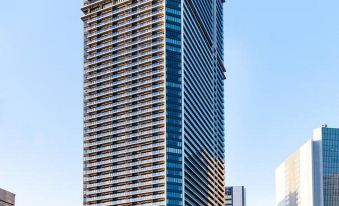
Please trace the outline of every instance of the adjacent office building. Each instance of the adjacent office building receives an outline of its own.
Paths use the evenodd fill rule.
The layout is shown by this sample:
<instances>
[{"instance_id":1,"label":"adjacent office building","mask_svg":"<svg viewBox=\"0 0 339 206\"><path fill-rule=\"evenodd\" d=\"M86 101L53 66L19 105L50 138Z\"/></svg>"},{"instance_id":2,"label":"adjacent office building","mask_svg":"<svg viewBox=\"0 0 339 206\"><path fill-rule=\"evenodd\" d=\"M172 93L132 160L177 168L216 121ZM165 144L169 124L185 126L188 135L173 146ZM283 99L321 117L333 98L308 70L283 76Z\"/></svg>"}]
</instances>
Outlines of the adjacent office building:
<instances>
[{"instance_id":1,"label":"adjacent office building","mask_svg":"<svg viewBox=\"0 0 339 206\"><path fill-rule=\"evenodd\" d=\"M0 188L0 206L14 206L15 204L15 194L12 193L7 191Z\"/></svg>"},{"instance_id":2,"label":"adjacent office building","mask_svg":"<svg viewBox=\"0 0 339 206\"><path fill-rule=\"evenodd\" d=\"M339 206L339 129L329 128L325 125L314 131L313 138L308 141L297 151L293 154L283 163L276 169L276 182L277 206Z\"/></svg>"},{"instance_id":3,"label":"adjacent office building","mask_svg":"<svg viewBox=\"0 0 339 206\"><path fill-rule=\"evenodd\" d=\"M194 0L85 0L83 8L84 36L84 188L84 205L102 206L115 205L123 206L132 205L166 205L170 206L191 205L225 206L224 159L224 88L225 70L223 60L223 0L198 1Z\"/></svg>"},{"instance_id":4,"label":"adjacent office building","mask_svg":"<svg viewBox=\"0 0 339 206\"><path fill-rule=\"evenodd\" d=\"M226 201L225 205L228 206L246 206L246 190L244 186L235 186L231 187L226 187Z\"/></svg>"}]
</instances>

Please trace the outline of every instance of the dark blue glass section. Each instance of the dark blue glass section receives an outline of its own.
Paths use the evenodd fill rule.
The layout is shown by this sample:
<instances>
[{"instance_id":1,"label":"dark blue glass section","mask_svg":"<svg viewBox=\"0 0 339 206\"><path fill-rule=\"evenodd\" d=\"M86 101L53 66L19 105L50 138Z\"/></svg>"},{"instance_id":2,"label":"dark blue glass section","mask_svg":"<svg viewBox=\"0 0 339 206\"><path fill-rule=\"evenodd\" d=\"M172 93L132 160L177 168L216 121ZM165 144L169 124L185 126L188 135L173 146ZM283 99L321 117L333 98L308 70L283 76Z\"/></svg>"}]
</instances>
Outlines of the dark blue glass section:
<instances>
[{"instance_id":1,"label":"dark blue glass section","mask_svg":"<svg viewBox=\"0 0 339 206\"><path fill-rule=\"evenodd\" d=\"M179 206L183 205L183 180L182 139L182 75L182 71L181 54L182 50L181 45L182 45L181 36L181 0L166 0L166 90L167 102L166 106L167 116L166 127L167 135L166 139L167 155L167 169L166 167L167 175L167 206Z\"/></svg>"},{"instance_id":2,"label":"dark blue glass section","mask_svg":"<svg viewBox=\"0 0 339 206\"><path fill-rule=\"evenodd\" d=\"M222 38L222 0L205 0L203 1L191 0L184 1L183 14L183 78L183 96L184 114L183 118L184 122L184 169L185 173L184 178L185 205L208 205L225 206L224 163L224 108L223 103L224 91L223 84L224 76L223 59Z\"/></svg>"},{"instance_id":3,"label":"dark blue glass section","mask_svg":"<svg viewBox=\"0 0 339 206\"><path fill-rule=\"evenodd\" d=\"M339 205L339 129L329 128L323 128L322 139L323 163L323 174L324 202L324 206L335 206Z\"/></svg>"}]
</instances>

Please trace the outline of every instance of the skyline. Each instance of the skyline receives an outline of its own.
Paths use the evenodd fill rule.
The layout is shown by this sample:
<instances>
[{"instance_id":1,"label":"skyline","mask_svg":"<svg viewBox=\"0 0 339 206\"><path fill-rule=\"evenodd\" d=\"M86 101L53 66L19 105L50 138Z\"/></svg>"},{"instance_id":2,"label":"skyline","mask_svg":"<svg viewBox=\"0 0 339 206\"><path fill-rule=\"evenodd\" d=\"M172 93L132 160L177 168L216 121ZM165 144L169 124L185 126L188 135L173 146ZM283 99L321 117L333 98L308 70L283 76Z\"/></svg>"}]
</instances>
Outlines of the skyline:
<instances>
[{"instance_id":1,"label":"skyline","mask_svg":"<svg viewBox=\"0 0 339 206\"><path fill-rule=\"evenodd\" d=\"M311 135L309 131L325 123L332 127L338 127L339 86L337 81L339 64L337 58L339 45L338 38L339 29L336 25L338 2L332 1L299 1L272 2L268 1L247 2L243 1L230 1L225 4L225 64L227 69L226 92L226 161L227 185L246 185L249 205L268 206L273 204L276 195L269 190L274 190L274 168ZM82 41L79 37L82 30L80 6L82 1L30 1L4 2L4 8L17 8L15 14L9 9L1 13L0 24L3 25L0 35L1 72L5 76L0 83L0 141L4 148L0 153L0 187L16 193L18 205L36 206L43 205L72 205L81 204L82 190L82 55ZM41 193L45 194L38 203L32 198ZM264 170L259 177L248 176L249 171L255 175ZM267 144L272 148L265 153L263 144ZM268 196L271 200L263 200L262 195ZM60 175L66 171L69 175ZM63 85L57 86L61 80ZM56 185L62 180L62 185ZM54 147L45 145L59 145Z\"/></svg>"}]
</instances>

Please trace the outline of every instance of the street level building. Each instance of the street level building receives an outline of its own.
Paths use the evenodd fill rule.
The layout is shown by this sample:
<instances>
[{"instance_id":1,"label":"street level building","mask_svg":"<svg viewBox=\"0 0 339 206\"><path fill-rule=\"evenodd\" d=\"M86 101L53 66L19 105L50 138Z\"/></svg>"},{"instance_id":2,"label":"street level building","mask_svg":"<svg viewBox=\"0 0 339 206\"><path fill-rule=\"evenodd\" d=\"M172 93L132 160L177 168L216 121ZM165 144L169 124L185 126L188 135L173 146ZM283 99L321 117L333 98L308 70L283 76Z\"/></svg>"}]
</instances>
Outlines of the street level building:
<instances>
[{"instance_id":1,"label":"street level building","mask_svg":"<svg viewBox=\"0 0 339 206\"><path fill-rule=\"evenodd\" d=\"M85 0L83 8L84 36L84 177L83 206L106 206L117 205L121 206L140 205L148 206L165 205L169 206L194 205L225 206L224 155L224 85L225 73L223 51L223 0L198 1L194 0Z\"/></svg>"},{"instance_id":2,"label":"street level building","mask_svg":"<svg viewBox=\"0 0 339 206\"><path fill-rule=\"evenodd\" d=\"M339 129L329 128L325 125L314 131L313 138L308 141L297 151L278 167L276 171L276 184L277 206L339 206Z\"/></svg>"}]
</instances>

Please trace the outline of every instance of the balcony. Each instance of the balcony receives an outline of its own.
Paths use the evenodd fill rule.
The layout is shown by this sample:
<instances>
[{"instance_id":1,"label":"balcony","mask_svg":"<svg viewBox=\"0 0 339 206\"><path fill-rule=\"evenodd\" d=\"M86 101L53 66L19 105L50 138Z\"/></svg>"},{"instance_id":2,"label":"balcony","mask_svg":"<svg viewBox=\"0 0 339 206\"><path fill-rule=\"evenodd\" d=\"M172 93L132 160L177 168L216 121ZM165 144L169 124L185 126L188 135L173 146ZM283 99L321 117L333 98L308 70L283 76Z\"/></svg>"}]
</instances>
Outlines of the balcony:
<instances>
[{"instance_id":1,"label":"balcony","mask_svg":"<svg viewBox=\"0 0 339 206\"><path fill-rule=\"evenodd\" d=\"M133 117L133 116L144 115L148 113L160 112L165 110L165 106L158 106L149 108L145 109L141 109L140 111L133 112L129 112L121 115L114 115L114 116L110 118L106 118L102 120L86 123L84 125L85 127L96 126L94 125L104 124L110 122L112 122L119 119L127 119ZM131 109L130 107L126 107L127 111ZM148 104L144 104L143 106L148 106ZM140 106L141 108L143 107L141 106ZM112 114L107 114L110 115Z\"/></svg>"},{"instance_id":2,"label":"balcony","mask_svg":"<svg viewBox=\"0 0 339 206\"><path fill-rule=\"evenodd\" d=\"M104 112L96 114L90 115L89 113L95 112L117 106L121 106L125 104L130 103L136 102L141 100L145 100L156 97L160 95L164 95L165 94L164 91L160 91L162 92L156 92L151 94L143 95L138 97L126 99L115 103L109 104L91 109L89 109L85 110L85 120L89 120L95 118L100 117L101 114L110 115L109 113ZM144 106L147 104L154 104L162 102L164 102L164 100L162 99L158 99L156 100L150 100L144 103L140 103L137 105L141 105Z\"/></svg>"},{"instance_id":3,"label":"balcony","mask_svg":"<svg viewBox=\"0 0 339 206\"><path fill-rule=\"evenodd\" d=\"M125 126L123 127L129 127L129 125L138 123L139 124L143 124L144 122L148 122L154 119L161 119L165 117L164 113L159 113L157 114L151 114L147 116L143 117L140 117L136 119L130 120L126 120L122 122L117 123L104 126L100 126L93 129L87 129L83 132L87 135L91 135L91 133L95 133L107 130L113 130L119 127Z\"/></svg>"},{"instance_id":4,"label":"balcony","mask_svg":"<svg viewBox=\"0 0 339 206\"><path fill-rule=\"evenodd\" d=\"M152 4L152 6L145 7L141 9L127 13L123 15L119 15L119 16L115 18L111 18L107 20L101 22L101 23L86 27L85 26L85 31L88 32L89 32L94 29L96 29L99 27L112 23L117 21L121 21L122 19L130 17L133 15L138 15L146 11L152 10L158 7L163 4L159 3L154 3L156 4ZM103 18L100 19L102 19L110 16L115 15L116 11L113 12L109 14L105 14ZM128 7L125 7L122 9L127 10ZM162 12L164 12L163 9ZM129 7L131 7L130 5Z\"/></svg>"},{"instance_id":5,"label":"balcony","mask_svg":"<svg viewBox=\"0 0 339 206\"><path fill-rule=\"evenodd\" d=\"M85 141L90 140L96 139L99 138L106 137L118 134L127 133L131 132L134 130L147 130L147 128L152 127L150 128L156 127L160 127L164 125L165 123L162 119L161 121L157 121L150 123L145 124L137 126L130 127L113 131L100 134L90 136L86 136L84 137Z\"/></svg>"},{"instance_id":6,"label":"balcony","mask_svg":"<svg viewBox=\"0 0 339 206\"><path fill-rule=\"evenodd\" d=\"M90 189L94 189L97 187L105 187L111 185L128 182L134 181L138 181L146 179L151 179L165 177L163 176L167 173L163 172L154 172L154 173L143 175L136 176L132 177L128 177L119 179L111 180L104 180L103 178L102 182L98 183L87 183L86 185L88 190ZM88 177L85 177L84 180L87 181L86 178ZM94 176L94 178L98 177L100 176ZM162 166L165 168L165 165Z\"/></svg>"},{"instance_id":7,"label":"balcony","mask_svg":"<svg viewBox=\"0 0 339 206\"><path fill-rule=\"evenodd\" d=\"M102 103L105 103L109 101L116 100L120 98L125 98L129 97L133 95L140 95L143 93L149 92L153 92L153 90L162 89L164 88L164 84L161 84L157 85L144 88L139 89L135 91L123 93L123 94L116 95L102 99L101 99L97 101L87 102L85 103L85 107L87 107L95 105Z\"/></svg>"}]
</instances>

